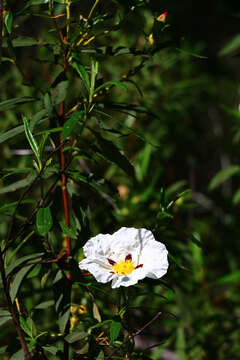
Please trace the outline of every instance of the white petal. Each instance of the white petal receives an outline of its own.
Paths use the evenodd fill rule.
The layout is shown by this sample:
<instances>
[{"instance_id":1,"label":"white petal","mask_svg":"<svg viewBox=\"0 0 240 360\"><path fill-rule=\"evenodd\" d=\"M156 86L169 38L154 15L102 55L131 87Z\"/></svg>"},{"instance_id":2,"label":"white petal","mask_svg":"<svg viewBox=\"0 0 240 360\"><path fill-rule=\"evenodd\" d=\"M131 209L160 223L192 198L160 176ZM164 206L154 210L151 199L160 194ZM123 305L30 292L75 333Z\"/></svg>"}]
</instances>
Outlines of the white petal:
<instances>
[{"instance_id":1,"label":"white petal","mask_svg":"<svg viewBox=\"0 0 240 360\"><path fill-rule=\"evenodd\" d=\"M84 254L86 257L96 258L100 256L108 256L111 252L111 250L112 236L108 234L100 234L95 237L94 237L87 241L88 242L83 246Z\"/></svg>"},{"instance_id":2,"label":"white petal","mask_svg":"<svg viewBox=\"0 0 240 360\"><path fill-rule=\"evenodd\" d=\"M144 269L142 268L137 268L139 269L135 269L131 274L124 276L118 275L113 279L112 284L112 288L117 288L121 286L127 287L133 285L137 284L139 280L141 280L146 277L146 273Z\"/></svg>"},{"instance_id":3,"label":"white petal","mask_svg":"<svg viewBox=\"0 0 240 360\"><path fill-rule=\"evenodd\" d=\"M145 246L142 252L139 260L143 265L145 268L147 273L147 277L153 278L154 279L162 277L167 271L168 267L167 250L164 244L161 243L154 240L154 241L149 242L147 246Z\"/></svg>"},{"instance_id":4,"label":"white petal","mask_svg":"<svg viewBox=\"0 0 240 360\"><path fill-rule=\"evenodd\" d=\"M114 278L114 274L111 273L111 267L104 263L103 263L98 259L91 259L87 258L82 260L79 264L80 269L89 271L96 279L98 282L105 283L110 281Z\"/></svg>"}]
</instances>

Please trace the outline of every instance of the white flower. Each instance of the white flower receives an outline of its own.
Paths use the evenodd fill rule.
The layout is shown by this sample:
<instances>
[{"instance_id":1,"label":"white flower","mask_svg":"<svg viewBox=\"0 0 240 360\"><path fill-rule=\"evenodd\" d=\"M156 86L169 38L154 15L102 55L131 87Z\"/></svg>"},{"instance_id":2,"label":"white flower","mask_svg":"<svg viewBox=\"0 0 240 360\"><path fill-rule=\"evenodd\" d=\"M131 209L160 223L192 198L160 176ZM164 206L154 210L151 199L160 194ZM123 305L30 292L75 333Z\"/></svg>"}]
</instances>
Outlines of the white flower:
<instances>
[{"instance_id":1,"label":"white flower","mask_svg":"<svg viewBox=\"0 0 240 360\"><path fill-rule=\"evenodd\" d=\"M146 277L157 279L163 276L167 271L168 267L167 250L163 243L156 241L151 231L143 228L140 229L123 227L112 235L108 234L100 234L88 240L83 248L85 257L79 264L80 269L89 271L95 277L98 282L105 283L112 281L112 288L117 288L121 286L128 286L136 284L140 280Z\"/></svg>"}]
</instances>

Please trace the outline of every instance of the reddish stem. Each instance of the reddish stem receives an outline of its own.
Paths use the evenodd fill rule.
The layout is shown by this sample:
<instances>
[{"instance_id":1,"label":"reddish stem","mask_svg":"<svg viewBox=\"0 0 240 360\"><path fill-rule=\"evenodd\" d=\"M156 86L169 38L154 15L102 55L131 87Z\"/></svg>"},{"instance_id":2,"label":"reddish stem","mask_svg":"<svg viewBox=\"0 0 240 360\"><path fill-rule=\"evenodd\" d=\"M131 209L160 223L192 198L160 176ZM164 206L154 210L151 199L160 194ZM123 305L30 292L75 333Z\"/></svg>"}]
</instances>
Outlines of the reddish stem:
<instances>
[{"instance_id":1,"label":"reddish stem","mask_svg":"<svg viewBox=\"0 0 240 360\"><path fill-rule=\"evenodd\" d=\"M69 228L70 224L69 217L69 212L68 197L66 183L66 176L64 172L65 168L65 159L63 150L63 146L61 146L60 149L60 156L61 172L62 170L61 177L61 182L62 194L64 209L65 223ZM68 251L69 256L71 252L71 240L69 236L66 236L66 247ZM60 117L63 118L64 114L64 102L61 103L60 113ZM59 139L60 145L62 144L62 140L61 139L62 133L59 133Z\"/></svg>"}]
</instances>

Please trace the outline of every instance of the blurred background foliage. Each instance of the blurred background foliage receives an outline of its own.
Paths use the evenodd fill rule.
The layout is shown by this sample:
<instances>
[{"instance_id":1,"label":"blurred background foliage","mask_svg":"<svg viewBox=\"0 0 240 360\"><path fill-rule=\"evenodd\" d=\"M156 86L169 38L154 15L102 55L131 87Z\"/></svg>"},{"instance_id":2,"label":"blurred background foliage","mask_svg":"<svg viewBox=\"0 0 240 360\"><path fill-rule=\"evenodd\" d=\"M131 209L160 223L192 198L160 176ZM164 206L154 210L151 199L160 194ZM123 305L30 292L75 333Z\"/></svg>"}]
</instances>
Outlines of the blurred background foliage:
<instances>
[{"instance_id":1,"label":"blurred background foliage","mask_svg":"<svg viewBox=\"0 0 240 360\"><path fill-rule=\"evenodd\" d=\"M66 230L61 196L60 167L57 154L51 157L38 182L31 189L17 210L6 258L7 267L28 255L35 255L38 260L54 258L65 247L64 236L69 235L72 239L72 255L71 272L73 279L71 329L79 333L77 339L69 338L73 359L105 359L122 340L126 330L140 328L161 310L161 317L136 338L121 347L114 359L238 359L240 350L239 322L240 308L239 232L239 142L240 138L239 89L240 8L234 1L195 2L126 0L96 1L96 8L93 1L71 1L69 28L66 24L66 1L21 0L4 2L1 76L0 123L1 172L0 187L0 229L3 251L11 222L11 216L25 188L31 184L38 171L33 165L33 155L23 127L22 114L30 121L30 128L38 144L42 144L42 161L46 160L49 153L59 145L58 134L64 125L58 115L59 105L63 100L67 120L76 111L82 111L64 149L66 160L69 165L67 171L71 224L72 230ZM121 332L115 339L109 329L110 320L118 312L119 293L108 286L100 286L90 277L83 278L76 269L77 262L82 259L82 247L88 238L99 233L112 233L121 226L145 227L153 231L157 239L165 243L170 253L170 270L162 281L146 280L129 289L127 319L123 316ZM41 264L29 268L17 297L21 325L28 337L28 344L37 358L41 358L41 350L50 359L62 359L64 325L57 326L52 287L56 297L64 286L56 264ZM9 319L4 298L0 298L1 352L3 359L22 359L21 354L12 356L20 347ZM55 180L57 185L45 200L44 206L51 208L51 231L44 232L36 222L34 210ZM93 74L98 62L98 71L95 88L102 86L90 102L85 76ZM67 28L67 44L60 39L59 30L65 37ZM17 278L12 273L11 281ZM108 81L118 82L104 85Z\"/></svg>"}]
</instances>

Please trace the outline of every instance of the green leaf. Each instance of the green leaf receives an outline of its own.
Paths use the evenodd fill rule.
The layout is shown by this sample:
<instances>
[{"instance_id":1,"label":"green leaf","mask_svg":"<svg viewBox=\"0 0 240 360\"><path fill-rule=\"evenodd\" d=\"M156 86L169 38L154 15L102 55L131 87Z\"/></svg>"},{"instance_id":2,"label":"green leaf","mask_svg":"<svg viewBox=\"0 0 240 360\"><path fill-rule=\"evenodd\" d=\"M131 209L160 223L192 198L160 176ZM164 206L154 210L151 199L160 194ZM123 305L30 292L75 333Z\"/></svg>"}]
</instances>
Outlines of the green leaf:
<instances>
[{"instance_id":1,"label":"green leaf","mask_svg":"<svg viewBox=\"0 0 240 360\"><path fill-rule=\"evenodd\" d=\"M6 57L1 57L1 62L10 62L14 64L15 63L14 59Z\"/></svg>"},{"instance_id":2,"label":"green leaf","mask_svg":"<svg viewBox=\"0 0 240 360\"><path fill-rule=\"evenodd\" d=\"M55 309L57 313L58 317L58 321L57 322L61 333L64 334L66 326L68 322L70 315L70 297L71 288L68 284L65 277L64 278L61 270L59 270L56 275L54 280L52 284L53 288L54 295L55 301Z\"/></svg>"},{"instance_id":3,"label":"green leaf","mask_svg":"<svg viewBox=\"0 0 240 360\"><path fill-rule=\"evenodd\" d=\"M59 350L57 347L53 346L50 346L46 345L48 346L43 346L43 349L53 355L56 355Z\"/></svg>"},{"instance_id":4,"label":"green leaf","mask_svg":"<svg viewBox=\"0 0 240 360\"><path fill-rule=\"evenodd\" d=\"M35 253L37 254L32 254L24 256L16 260L14 260L7 266L6 271L6 275L8 276L12 273L14 269L18 267L22 264L28 262L26 261L33 260L34 258L35 262L37 259L41 260L43 254L45 253Z\"/></svg>"},{"instance_id":5,"label":"green leaf","mask_svg":"<svg viewBox=\"0 0 240 360\"><path fill-rule=\"evenodd\" d=\"M48 207L44 208L40 208L37 213L36 222L37 228L40 235L45 236L50 230L53 224L53 222L50 208Z\"/></svg>"},{"instance_id":6,"label":"green leaf","mask_svg":"<svg viewBox=\"0 0 240 360\"><path fill-rule=\"evenodd\" d=\"M30 232L18 245L19 246L14 247L13 251L11 253L8 257L8 262L9 264L12 259L17 253L20 249L26 242L34 233L34 231Z\"/></svg>"},{"instance_id":7,"label":"green leaf","mask_svg":"<svg viewBox=\"0 0 240 360\"><path fill-rule=\"evenodd\" d=\"M52 100L53 105L57 105L61 103L65 100L67 94L67 90L69 85L69 81L68 80L64 80L64 81L59 82L57 86L53 89L53 93Z\"/></svg>"},{"instance_id":8,"label":"green leaf","mask_svg":"<svg viewBox=\"0 0 240 360\"><path fill-rule=\"evenodd\" d=\"M122 155L117 147L110 141L104 138L98 133L94 131L93 131L101 148L103 155L109 160L116 164L124 171L133 178L135 179L135 171L133 166L124 155Z\"/></svg>"},{"instance_id":9,"label":"green leaf","mask_svg":"<svg viewBox=\"0 0 240 360\"><path fill-rule=\"evenodd\" d=\"M20 325L21 327L28 336L32 337L32 331L27 322L23 317L23 316L20 315L19 318Z\"/></svg>"},{"instance_id":10,"label":"green leaf","mask_svg":"<svg viewBox=\"0 0 240 360\"><path fill-rule=\"evenodd\" d=\"M59 326L60 332L63 333L65 332L65 329L67 325L68 321L70 317L70 311L69 309L67 310L58 317L58 321L57 322Z\"/></svg>"},{"instance_id":11,"label":"green leaf","mask_svg":"<svg viewBox=\"0 0 240 360\"><path fill-rule=\"evenodd\" d=\"M237 190L233 197L232 202L235 206L238 202L239 204L240 198L240 189L238 190Z\"/></svg>"},{"instance_id":12,"label":"green leaf","mask_svg":"<svg viewBox=\"0 0 240 360\"><path fill-rule=\"evenodd\" d=\"M122 325L120 321L112 320L112 322L110 326L110 338L111 342L112 342L117 339L117 338L119 335Z\"/></svg>"},{"instance_id":13,"label":"green leaf","mask_svg":"<svg viewBox=\"0 0 240 360\"><path fill-rule=\"evenodd\" d=\"M218 172L211 181L209 185L209 190L213 190L214 189L232 176L240 173L240 166L238 165L231 165L226 168Z\"/></svg>"},{"instance_id":14,"label":"green leaf","mask_svg":"<svg viewBox=\"0 0 240 360\"><path fill-rule=\"evenodd\" d=\"M0 190L0 194L4 194L9 192L13 192L20 189L25 187L31 184L35 176L35 175L31 173L23 180L21 180L14 183L1 188Z\"/></svg>"},{"instance_id":15,"label":"green leaf","mask_svg":"<svg viewBox=\"0 0 240 360\"><path fill-rule=\"evenodd\" d=\"M35 309L45 309L50 307L54 305L54 301L52 300L47 300L49 301L45 301L41 303L36 306L35 305Z\"/></svg>"},{"instance_id":16,"label":"green leaf","mask_svg":"<svg viewBox=\"0 0 240 360\"><path fill-rule=\"evenodd\" d=\"M179 358L179 360L187 360L186 349L186 342L184 328L180 326L179 326L177 330L176 341L176 351Z\"/></svg>"},{"instance_id":17,"label":"green leaf","mask_svg":"<svg viewBox=\"0 0 240 360\"><path fill-rule=\"evenodd\" d=\"M81 340L87 337L89 335L86 332L82 331L73 331L73 332L67 335L64 339L69 343L73 343L77 341Z\"/></svg>"},{"instance_id":18,"label":"green leaf","mask_svg":"<svg viewBox=\"0 0 240 360\"><path fill-rule=\"evenodd\" d=\"M8 321L12 319L11 316L10 312L8 310L1 308L0 309L0 326L4 324Z\"/></svg>"},{"instance_id":19,"label":"green leaf","mask_svg":"<svg viewBox=\"0 0 240 360\"><path fill-rule=\"evenodd\" d=\"M236 34L233 39L224 46L219 52L219 56L224 56L229 54L240 48L240 34Z\"/></svg>"},{"instance_id":20,"label":"green leaf","mask_svg":"<svg viewBox=\"0 0 240 360\"><path fill-rule=\"evenodd\" d=\"M36 266L28 273L27 278L28 279L32 278L36 276L40 273L42 265L41 267L41 264L36 264L38 265L34 265Z\"/></svg>"},{"instance_id":21,"label":"green leaf","mask_svg":"<svg viewBox=\"0 0 240 360\"><path fill-rule=\"evenodd\" d=\"M107 320L102 321L104 322L98 323L92 326L88 329L88 333L91 333L92 330L103 326L110 323L111 322L113 321L109 319Z\"/></svg>"},{"instance_id":22,"label":"green leaf","mask_svg":"<svg viewBox=\"0 0 240 360\"><path fill-rule=\"evenodd\" d=\"M32 102L38 101L38 99L31 97L27 97L28 96L24 97L14 98L0 102L0 112L12 109L19 105L27 103Z\"/></svg>"},{"instance_id":23,"label":"green leaf","mask_svg":"<svg viewBox=\"0 0 240 360\"><path fill-rule=\"evenodd\" d=\"M63 233L63 234L72 238L75 239L77 236L76 232L74 232L71 228L66 225L64 221L59 222L60 225Z\"/></svg>"},{"instance_id":24,"label":"green leaf","mask_svg":"<svg viewBox=\"0 0 240 360\"><path fill-rule=\"evenodd\" d=\"M6 275L8 276L12 273L14 269L20 266L21 264L26 263L30 260L41 260L42 256L45 253L37 253L35 254L27 255L20 258L12 261L6 268Z\"/></svg>"},{"instance_id":25,"label":"green leaf","mask_svg":"<svg viewBox=\"0 0 240 360\"><path fill-rule=\"evenodd\" d=\"M30 37L25 37L21 36L12 40L12 46L15 47L23 47L34 46L39 45L40 42L39 41L35 39Z\"/></svg>"},{"instance_id":26,"label":"green leaf","mask_svg":"<svg viewBox=\"0 0 240 360\"><path fill-rule=\"evenodd\" d=\"M102 90L103 89L112 85L115 85L125 90L127 90L127 86L122 82L118 81L116 81L112 80L114 81L109 81L104 83L94 90L94 94L95 94Z\"/></svg>"},{"instance_id":27,"label":"green leaf","mask_svg":"<svg viewBox=\"0 0 240 360\"><path fill-rule=\"evenodd\" d=\"M1 212L4 213L11 214L11 213L14 209L18 203L17 201L11 203L5 204L4 205L0 207L0 214ZM35 204L36 202L36 200L32 199L27 199L20 202L23 204Z\"/></svg>"},{"instance_id":28,"label":"green leaf","mask_svg":"<svg viewBox=\"0 0 240 360\"><path fill-rule=\"evenodd\" d=\"M15 353L10 359L11 360L25 360L25 358L24 353L22 349L21 349Z\"/></svg>"},{"instance_id":29,"label":"green leaf","mask_svg":"<svg viewBox=\"0 0 240 360\"><path fill-rule=\"evenodd\" d=\"M75 61L72 63L72 67L77 71L83 82L85 86L89 93L90 89L90 81L89 76L87 72L84 67L85 66L83 66L79 64Z\"/></svg>"},{"instance_id":30,"label":"green leaf","mask_svg":"<svg viewBox=\"0 0 240 360\"><path fill-rule=\"evenodd\" d=\"M78 122L79 121L82 119L84 112L82 111L78 111L71 115L71 116L64 124L62 131L62 141L64 141L67 137L71 135L71 134Z\"/></svg>"},{"instance_id":31,"label":"green leaf","mask_svg":"<svg viewBox=\"0 0 240 360\"><path fill-rule=\"evenodd\" d=\"M16 275L12 285L10 289L10 295L12 302L14 301L16 297L22 282L24 278L33 266L36 266L33 264L29 265L28 265L22 268Z\"/></svg>"},{"instance_id":32,"label":"green leaf","mask_svg":"<svg viewBox=\"0 0 240 360\"><path fill-rule=\"evenodd\" d=\"M7 350L8 345L4 345L6 346L2 346L0 349L0 354L5 354L6 352L6 348Z\"/></svg>"},{"instance_id":33,"label":"green leaf","mask_svg":"<svg viewBox=\"0 0 240 360\"><path fill-rule=\"evenodd\" d=\"M104 360L105 356L104 357L104 352L101 350L98 355L96 359L97 360Z\"/></svg>"},{"instance_id":34,"label":"green leaf","mask_svg":"<svg viewBox=\"0 0 240 360\"><path fill-rule=\"evenodd\" d=\"M24 132L24 126L22 125L14 128L5 132L0 133L0 143L1 143L14 137ZM37 123L40 123L46 121L47 117L43 118L46 114L46 110L44 109L34 115L30 123L30 128L32 132L34 127Z\"/></svg>"},{"instance_id":35,"label":"green leaf","mask_svg":"<svg viewBox=\"0 0 240 360\"><path fill-rule=\"evenodd\" d=\"M92 180L91 179L89 176L83 175L78 172L75 173L75 172L70 171L66 173L74 180L74 178L77 180L81 181L83 183L87 184L96 190L105 194L113 201L115 200L109 195L107 191L105 191L103 187L96 182Z\"/></svg>"},{"instance_id":36,"label":"green leaf","mask_svg":"<svg viewBox=\"0 0 240 360\"><path fill-rule=\"evenodd\" d=\"M9 34L11 34L12 30L12 26L13 18L12 12L8 10L7 12L6 10L5 21L5 25Z\"/></svg>"},{"instance_id":37,"label":"green leaf","mask_svg":"<svg viewBox=\"0 0 240 360\"><path fill-rule=\"evenodd\" d=\"M40 155L40 153L39 148L37 143L30 129L29 123L26 117L23 115L22 117L24 125L24 130L27 138L32 150L34 153L40 165L41 162Z\"/></svg>"},{"instance_id":38,"label":"green leaf","mask_svg":"<svg viewBox=\"0 0 240 360\"><path fill-rule=\"evenodd\" d=\"M218 284L222 284L235 283L240 281L240 271L234 271L236 272L232 272L232 273L222 277L219 279L217 281Z\"/></svg>"},{"instance_id":39,"label":"green leaf","mask_svg":"<svg viewBox=\"0 0 240 360\"><path fill-rule=\"evenodd\" d=\"M183 49L177 48L175 49L182 53L190 56L202 59L207 59L208 57L194 53Z\"/></svg>"}]
</instances>

